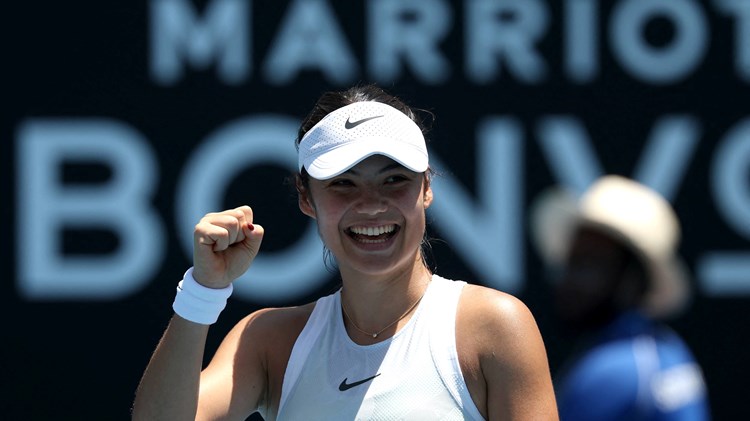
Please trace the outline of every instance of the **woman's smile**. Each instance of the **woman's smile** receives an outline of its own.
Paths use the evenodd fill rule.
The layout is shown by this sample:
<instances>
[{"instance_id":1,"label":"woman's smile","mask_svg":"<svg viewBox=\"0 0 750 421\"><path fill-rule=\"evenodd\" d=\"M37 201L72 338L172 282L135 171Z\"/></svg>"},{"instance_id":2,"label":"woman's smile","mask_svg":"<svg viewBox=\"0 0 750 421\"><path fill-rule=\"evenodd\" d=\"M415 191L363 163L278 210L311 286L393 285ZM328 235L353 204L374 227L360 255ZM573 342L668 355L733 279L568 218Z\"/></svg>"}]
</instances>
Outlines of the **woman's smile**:
<instances>
[{"instance_id":1,"label":"woman's smile","mask_svg":"<svg viewBox=\"0 0 750 421\"><path fill-rule=\"evenodd\" d=\"M346 230L348 236L357 242L364 244L380 244L385 243L396 235L400 228L398 225L392 224L385 224L387 225L373 226L354 226Z\"/></svg>"}]
</instances>

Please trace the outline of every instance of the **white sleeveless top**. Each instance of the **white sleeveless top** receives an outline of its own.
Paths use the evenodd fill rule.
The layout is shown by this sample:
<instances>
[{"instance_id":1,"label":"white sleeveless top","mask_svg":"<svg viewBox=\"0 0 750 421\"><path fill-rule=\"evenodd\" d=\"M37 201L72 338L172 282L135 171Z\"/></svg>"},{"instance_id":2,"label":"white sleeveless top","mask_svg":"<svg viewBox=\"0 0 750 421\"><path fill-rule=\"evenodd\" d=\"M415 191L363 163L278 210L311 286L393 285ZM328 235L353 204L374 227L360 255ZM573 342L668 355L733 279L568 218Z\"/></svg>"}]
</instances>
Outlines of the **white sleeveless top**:
<instances>
[{"instance_id":1,"label":"white sleeveless top","mask_svg":"<svg viewBox=\"0 0 750 421\"><path fill-rule=\"evenodd\" d=\"M318 300L308 321L294 345L285 373L277 420L483 420L469 393L462 375L456 350L455 323L458 300L465 282L447 280L434 274L424 297L411 319L395 336L377 344L364 346L354 343L347 334L342 316L340 291ZM267 420L273 418L272 414L263 414Z\"/></svg>"}]
</instances>

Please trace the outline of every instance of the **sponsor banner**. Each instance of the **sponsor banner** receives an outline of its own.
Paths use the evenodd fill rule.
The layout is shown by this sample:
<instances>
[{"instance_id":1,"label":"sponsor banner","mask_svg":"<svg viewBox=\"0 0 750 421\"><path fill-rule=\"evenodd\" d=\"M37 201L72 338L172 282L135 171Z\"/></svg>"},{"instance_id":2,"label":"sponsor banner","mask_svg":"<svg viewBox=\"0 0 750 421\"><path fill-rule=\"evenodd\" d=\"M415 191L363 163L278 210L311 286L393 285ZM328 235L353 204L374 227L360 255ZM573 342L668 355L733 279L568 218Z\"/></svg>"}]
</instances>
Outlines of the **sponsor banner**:
<instances>
[{"instance_id":1,"label":"sponsor banner","mask_svg":"<svg viewBox=\"0 0 750 421\"><path fill-rule=\"evenodd\" d=\"M435 178L435 201L429 212L431 259L439 274L507 291L521 297L537 316L555 370L571 346L558 331L549 308L550 278L531 242L529 212L536 195L555 183L581 191L600 175L613 172L635 178L662 193L674 206L684 227L680 251L690 272L694 293L692 309L672 323L692 344L704 371L717 418L739 415L736 372L750 369L741 354L750 320L743 309L750 295L750 3L743 0L620 0L609 2L593 0L380 0L358 1L147 0L134 5L87 1L70 4L46 1L12 5L4 114L2 126L3 215L9 226L3 241L3 300L17 315L10 330L17 347L4 350L5 361L18 361L9 375L18 386L12 414L43 397L31 412L45 419L61 408L121 414L124 420L134 389L169 315L175 284L190 262L193 226L204 213L248 203L267 232L261 255L235 286L235 293L209 341L209 355L228 328L243 315L262 306L301 304L334 290L338 279L327 268L315 225L297 210L294 190L284 181L296 168L295 138L299 122L323 91L375 82L434 116L428 138ZM69 395L84 384L103 384L88 400Z\"/></svg>"}]
</instances>

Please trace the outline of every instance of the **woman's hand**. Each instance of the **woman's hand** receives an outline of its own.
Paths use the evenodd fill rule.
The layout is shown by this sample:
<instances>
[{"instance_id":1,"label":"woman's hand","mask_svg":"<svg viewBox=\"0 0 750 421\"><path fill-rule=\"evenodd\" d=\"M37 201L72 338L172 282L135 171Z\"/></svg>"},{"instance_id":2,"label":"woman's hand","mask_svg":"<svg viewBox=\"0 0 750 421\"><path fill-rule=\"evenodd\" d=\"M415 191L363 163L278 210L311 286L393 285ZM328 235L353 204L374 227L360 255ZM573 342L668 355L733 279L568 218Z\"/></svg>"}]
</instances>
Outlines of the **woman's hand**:
<instances>
[{"instance_id":1,"label":"woman's hand","mask_svg":"<svg viewBox=\"0 0 750 421\"><path fill-rule=\"evenodd\" d=\"M198 283L210 288L224 288L246 271L258 253L264 233L263 228L259 225L253 224L253 212L249 206L242 206L237 208L217 213L209 213L203 217L194 229L193 276Z\"/></svg>"}]
</instances>

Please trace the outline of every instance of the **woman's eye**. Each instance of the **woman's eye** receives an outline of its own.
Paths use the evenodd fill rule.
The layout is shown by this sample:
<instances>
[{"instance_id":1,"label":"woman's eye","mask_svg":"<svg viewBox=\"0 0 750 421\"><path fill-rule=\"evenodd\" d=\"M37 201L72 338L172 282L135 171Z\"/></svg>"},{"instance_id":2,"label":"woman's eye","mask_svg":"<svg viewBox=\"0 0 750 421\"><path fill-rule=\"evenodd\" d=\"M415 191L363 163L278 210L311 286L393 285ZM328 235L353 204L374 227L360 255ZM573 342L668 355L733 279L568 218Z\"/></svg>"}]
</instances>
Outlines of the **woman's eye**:
<instances>
[{"instance_id":1,"label":"woman's eye","mask_svg":"<svg viewBox=\"0 0 750 421\"><path fill-rule=\"evenodd\" d=\"M397 183L400 182L405 181L408 179L407 178L401 175L393 175L395 176L390 176L386 179L386 183L389 184Z\"/></svg>"},{"instance_id":2,"label":"woman's eye","mask_svg":"<svg viewBox=\"0 0 750 421\"><path fill-rule=\"evenodd\" d=\"M338 179L333 181L329 184L332 186L352 186L353 184L350 180L344 179Z\"/></svg>"}]
</instances>

